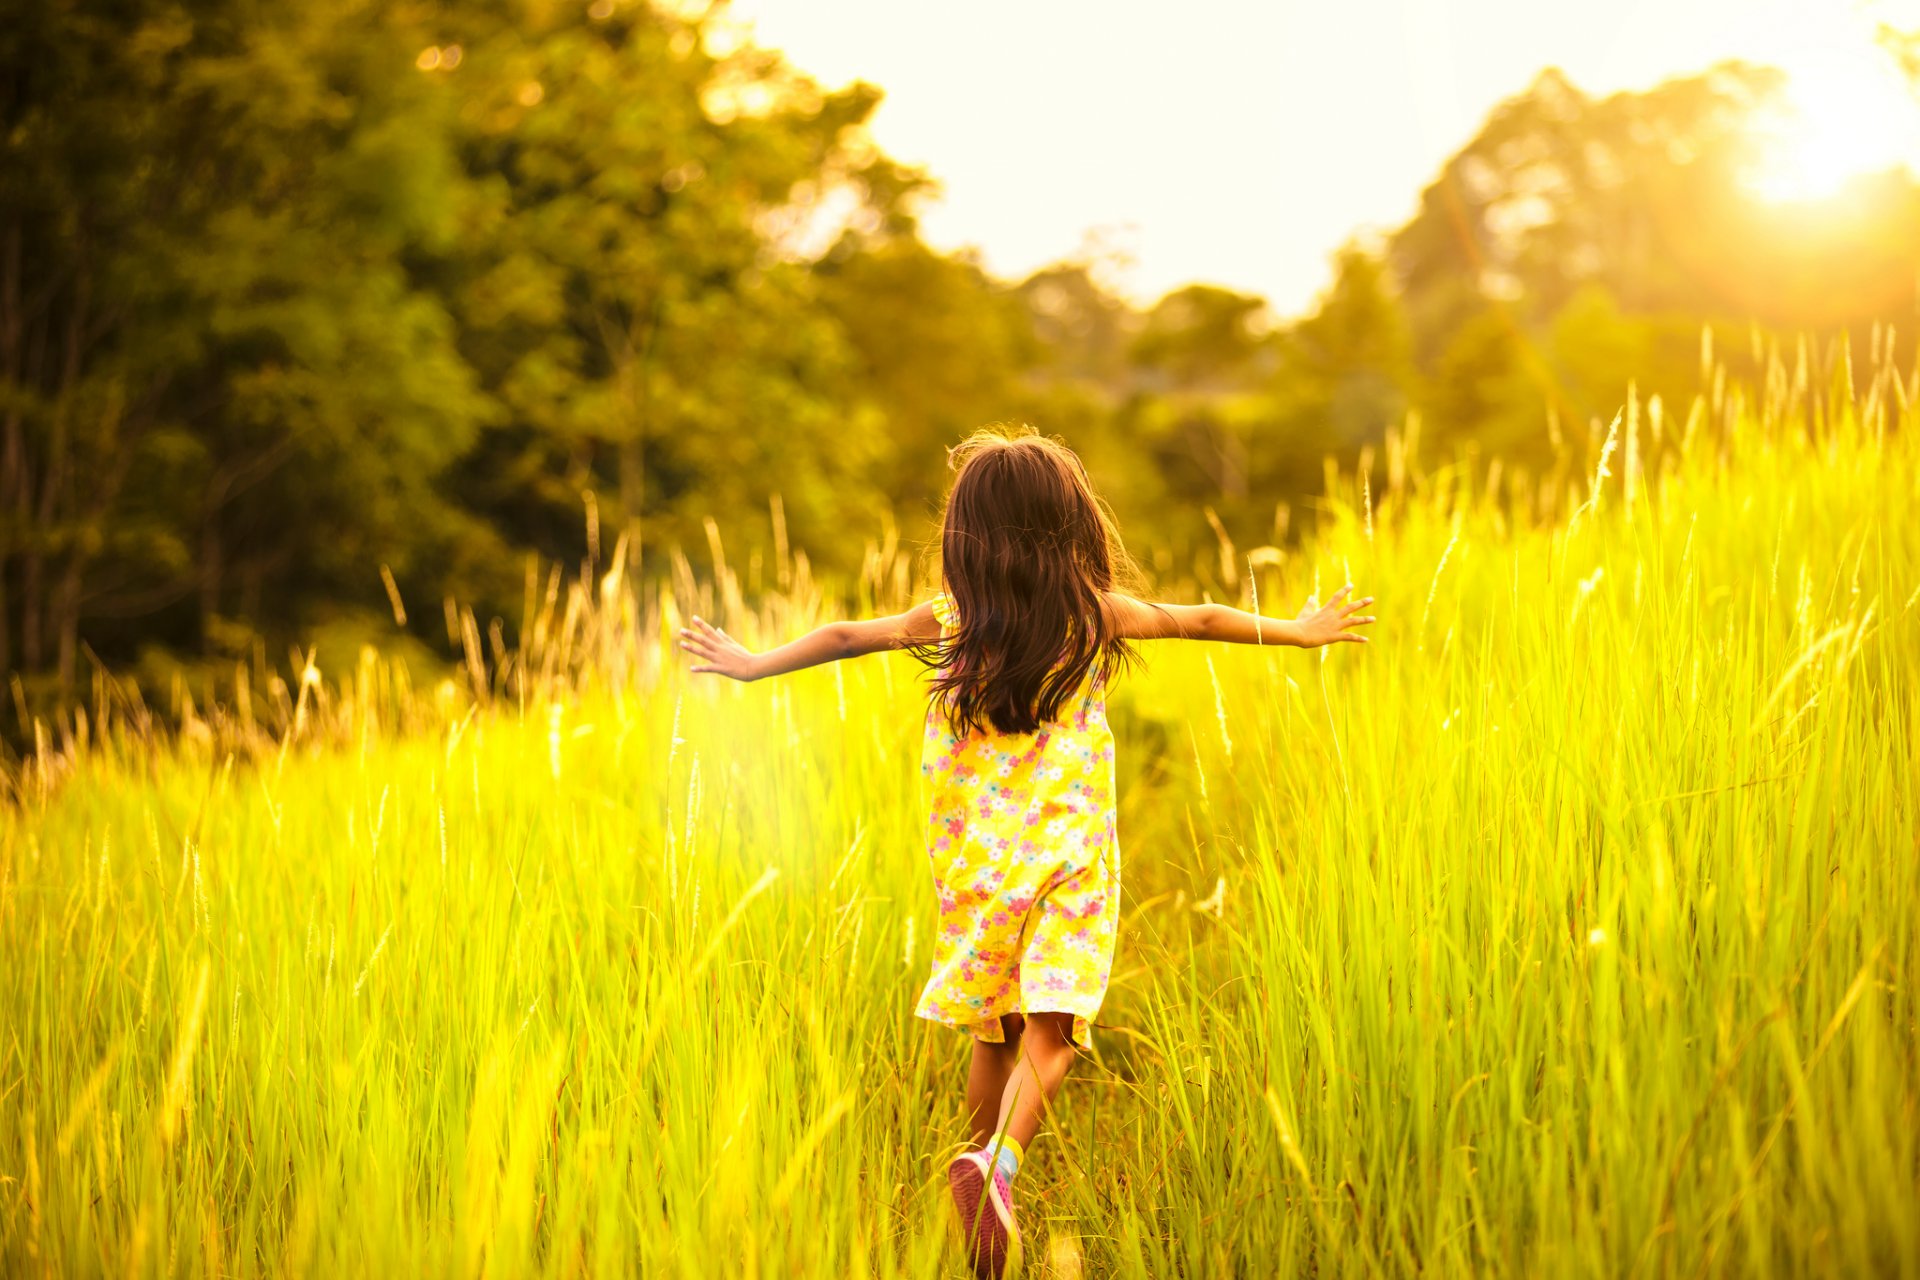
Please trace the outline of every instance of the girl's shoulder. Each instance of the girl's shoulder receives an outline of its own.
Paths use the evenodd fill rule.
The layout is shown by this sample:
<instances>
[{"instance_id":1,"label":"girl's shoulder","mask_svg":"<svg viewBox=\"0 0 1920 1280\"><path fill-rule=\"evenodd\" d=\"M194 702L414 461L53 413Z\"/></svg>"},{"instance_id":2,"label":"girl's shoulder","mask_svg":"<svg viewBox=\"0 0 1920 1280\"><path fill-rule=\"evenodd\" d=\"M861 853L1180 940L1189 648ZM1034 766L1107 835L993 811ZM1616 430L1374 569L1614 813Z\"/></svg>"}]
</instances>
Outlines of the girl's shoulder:
<instances>
[{"instance_id":1,"label":"girl's shoulder","mask_svg":"<svg viewBox=\"0 0 1920 1280\"><path fill-rule=\"evenodd\" d=\"M956 615L950 600L945 594L941 593L934 596L930 602L935 618L943 628L950 628L956 625Z\"/></svg>"}]
</instances>

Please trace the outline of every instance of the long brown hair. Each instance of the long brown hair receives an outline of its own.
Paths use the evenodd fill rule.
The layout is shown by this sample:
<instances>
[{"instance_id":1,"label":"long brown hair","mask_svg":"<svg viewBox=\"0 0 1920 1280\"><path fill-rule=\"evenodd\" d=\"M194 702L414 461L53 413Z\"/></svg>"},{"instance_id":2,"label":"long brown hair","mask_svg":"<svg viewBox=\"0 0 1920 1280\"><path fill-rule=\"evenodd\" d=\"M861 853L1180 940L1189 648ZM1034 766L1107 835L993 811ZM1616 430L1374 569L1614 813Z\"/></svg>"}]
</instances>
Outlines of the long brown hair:
<instances>
[{"instance_id":1,"label":"long brown hair","mask_svg":"<svg viewBox=\"0 0 1920 1280\"><path fill-rule=\"evenodd\" d=\"M955 624L937 641L914 646L914 653L935 670L931 686L954 732L962 735L989 724L1003 733L1029 733L1057 718L1063 705L1088 678L1104 681L1134 653L1114 631L1102 594L1137 577L1110 513L1096 494L1078 457L1062 443L1025 428L982 428L950 452L949 463L956 475L945 504L940 548L941 574Z\"/></svg>"}]
</instances>

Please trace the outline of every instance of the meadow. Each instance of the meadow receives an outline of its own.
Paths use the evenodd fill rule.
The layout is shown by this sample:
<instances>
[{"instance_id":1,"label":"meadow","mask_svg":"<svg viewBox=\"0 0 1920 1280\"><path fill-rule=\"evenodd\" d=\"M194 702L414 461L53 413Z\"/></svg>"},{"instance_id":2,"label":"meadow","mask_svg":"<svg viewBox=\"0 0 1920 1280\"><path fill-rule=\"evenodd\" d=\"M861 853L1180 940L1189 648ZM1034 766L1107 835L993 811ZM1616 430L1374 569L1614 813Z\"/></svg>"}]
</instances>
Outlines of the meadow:
<instances>
[{"instance_id":1,"label":"meadow","mask_svg":"<svg viewBox=\"0 0 1920 1280\"><path fill-rule=\"evenodd\" d=\"M1109 1003L1019 1184L1031 1273L1046 1276L1920 1274L1920 439L1920 375L1779 357L1684 411L1633 403L1542 477L1420 453L1416 430L1400 431L1365 476L1335 474L1300 546L1220 551L1212 588L1274 614L1349 579L1380 598L1373 645L1309 653L1161 643L1114 694L1128 900ZM913 1018L933 915L917 784L923 696L913 661L892 655L745 687L685 675L667 639L695 609L769 642L840 610L891 607L929 589L913 556L886 544L843 601L790 554L728 569L721 513L715 573L633 583L617 547L589 574L530 579L525 638L513 653L461 616L467 669L437 684L370 653L340 679L301 675L173 701L169 734L109 684L10 770L0 837L0 1271L10 1275L948 1276L961 1273L942 1220L945 1159L959 1136L965 1039Z\"/></svg>"}]
</instances>

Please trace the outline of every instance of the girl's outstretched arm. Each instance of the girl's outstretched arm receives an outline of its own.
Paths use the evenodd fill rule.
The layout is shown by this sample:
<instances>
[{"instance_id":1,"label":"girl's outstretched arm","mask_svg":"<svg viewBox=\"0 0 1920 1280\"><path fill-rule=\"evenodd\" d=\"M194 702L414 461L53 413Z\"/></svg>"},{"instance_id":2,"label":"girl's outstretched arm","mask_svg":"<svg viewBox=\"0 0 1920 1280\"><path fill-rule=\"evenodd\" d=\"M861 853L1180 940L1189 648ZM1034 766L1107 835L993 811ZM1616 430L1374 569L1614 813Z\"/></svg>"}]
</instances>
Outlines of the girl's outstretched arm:
<instances>
[{"instance_id":1,"label":"girl's outstretched arm","mask_svg":"<svg viewBox=\"0 0 1920 1280\"><path fill-rule=\"evenodd\" d=\"M1374 602L1372 596L1346 603L1351 587L1343 586L1324 606L1311 597L1295 620L1269 618L1220 604L1186 605L1148 604L1117 593L1107 593L1110 615L1124 639L1157 639L1180 638L1247 644L1286 645L1309 648L1337 642L1367 643L1367 638L1350 629L1374 623L1374 616L1357 616L1359 611Z\"/></svg>"},{"instance_id":2,"label":"girl's outstretched arm","mask_svg":"<svg viewBox=\"0 0 1920 1280\"><path fill-rule=\"evenodd\" d=\"M923 603L904 613L861 621L835 622L818 627L800 638L760 654L754 654L723 631L697 616L678 633L679 645L696 659L691 672L721 674L740 681L752 681L825 663L903 647L912 643L937 639L941 630L930 603Z\"/></svg>"}]
</instances>

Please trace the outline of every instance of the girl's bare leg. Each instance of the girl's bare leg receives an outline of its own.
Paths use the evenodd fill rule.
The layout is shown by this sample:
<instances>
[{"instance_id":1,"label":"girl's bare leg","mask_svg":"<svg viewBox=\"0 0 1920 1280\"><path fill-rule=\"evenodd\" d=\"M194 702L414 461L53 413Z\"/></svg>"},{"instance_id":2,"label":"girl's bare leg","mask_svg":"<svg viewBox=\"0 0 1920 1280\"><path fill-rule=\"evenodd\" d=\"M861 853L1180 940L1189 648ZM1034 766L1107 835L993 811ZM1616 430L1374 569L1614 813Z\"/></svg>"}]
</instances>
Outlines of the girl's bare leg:
<instances>
[{"instance_id":1,"label":"girl's bare leg","mask_svg":"<svg viewBox=\"0 0 1920 1280\"><path fill-rule=\"evenodd\" d=\"M966 1093L970 1132L970 1146L979 1150L993 1139L1008 1082L1020 1057L1024 1019L1017 1013L1002 1017L1004 1041L998 1045L974 1040Z\"/></svg>"},{"instance_id":2,"label":"girl's bare leg","mask_svg":"<svg viewBox=\"0 0 1920 1280\"><path fill-rule=\"evenodd\" d=\"M1027 1015L1025 1031L1017 1043L1017 1063L1006 1078L995 1123L988 1131L988 1138L1002 1129L1024 1149L1030 1144L1067 1075L1077 1051L1070 1037L1074 1018L1070 1014L1037 1012Z\"/></svg>"}]
</instances>

